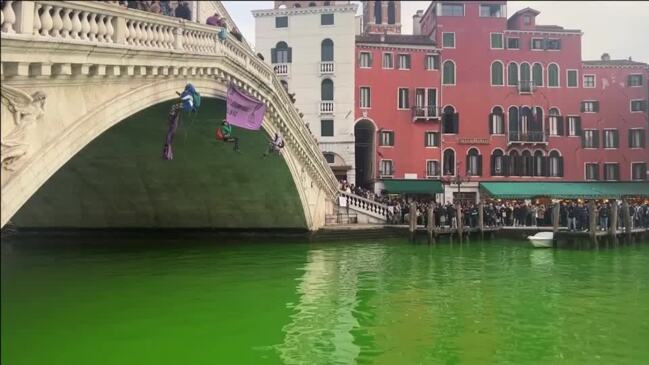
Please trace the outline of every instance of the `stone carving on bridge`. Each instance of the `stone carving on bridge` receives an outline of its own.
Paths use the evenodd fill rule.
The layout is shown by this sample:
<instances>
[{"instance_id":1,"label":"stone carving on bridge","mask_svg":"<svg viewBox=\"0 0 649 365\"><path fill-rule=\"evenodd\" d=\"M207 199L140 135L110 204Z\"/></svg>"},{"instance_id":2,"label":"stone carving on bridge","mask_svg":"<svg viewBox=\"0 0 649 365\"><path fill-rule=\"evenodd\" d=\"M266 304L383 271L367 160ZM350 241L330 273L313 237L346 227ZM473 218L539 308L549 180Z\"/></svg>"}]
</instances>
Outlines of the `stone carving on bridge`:
<instances>
[{"instance_id":1,"label":"stone carving on bridge","mask_svg":"<svg viewBox=\"0 0 649 365\"><path fill-rule=\"evenodd\" d=\"M16 162L27 154L29 146L28 139L28 129L42 119L44 115L44 107L46 98L46 94L40 91L37 91L30 95L23 91L15 88L3 85L1 89L2 113L2 134L0 142L0 160L3 168L9 171L13 171ZM9 127L8 119L12 119L13 124Z\"/></svg>"}]
</instances>

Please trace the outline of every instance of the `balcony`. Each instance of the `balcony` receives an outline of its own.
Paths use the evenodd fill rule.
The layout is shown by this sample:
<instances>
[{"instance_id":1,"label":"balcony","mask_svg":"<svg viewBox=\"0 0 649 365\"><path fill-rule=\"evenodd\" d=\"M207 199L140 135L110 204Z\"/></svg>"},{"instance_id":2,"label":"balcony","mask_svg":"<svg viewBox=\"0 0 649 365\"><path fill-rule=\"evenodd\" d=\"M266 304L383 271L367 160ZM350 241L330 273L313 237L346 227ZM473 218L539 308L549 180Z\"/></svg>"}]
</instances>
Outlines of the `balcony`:
<instances>
[{"instance_id":1,"label":"balcony","mask_svg":"<svg viewBox=\"0 0 649 365\"><path fill-rule=\"evenodd\" d=\"M279 76L287 76L290 72L290 64L286 63L281 63L279 64L273 64L273 69L276 75Z\"/></svg>"},{"instance_id":2,"label":"balcony","mask_svg":"<svg viewBox=\"0 0 649 365\"><path fill-rule=\"evenodd\" d=\"M436 106L415 106L411 108L412 110L412 121L422 120L439 119L441 116L441 108Z\"/></svg>"},{"instance_id":3,"label":"balcony","mask_svg":"<svg viewBox=\"0 0 649 365\"><path fill-rule=\"evenodd\" d=\"M541 131L519 132L513 132L509 131L508 134L508 145L517 144L547 144L548 142L547 134Z\"/></svg>"},{"instance_id":4,"label":"balcony","mask_svg":"<svg viewBox=\"0 0 649 365\"><path fill-rule=\"evenodd\" d=\"M324 62L320 62L320 74L323 75L333 74L335 71L335 63L332 61L328 61Z\"/></svg>"},{"instance_id":5,"label":"balcony","mask_svg":"<svg viewBox=\"0 0 649 365\"><path fill-rule=\"evenodd\" d=\"M534 92L535 86L531 80L522 80L518 82L518 88L519 94L531 94Z\"/></svg>"},{"instance_id":6,"label":"balcony","mask_svg":"<svg viewBox=\"0 0 649 365\"><path fill-rule=\"evenodd\" d=\"M320 114L334 114L334 101L321 101L320 104Z\"/></svg>"}]
</instances>

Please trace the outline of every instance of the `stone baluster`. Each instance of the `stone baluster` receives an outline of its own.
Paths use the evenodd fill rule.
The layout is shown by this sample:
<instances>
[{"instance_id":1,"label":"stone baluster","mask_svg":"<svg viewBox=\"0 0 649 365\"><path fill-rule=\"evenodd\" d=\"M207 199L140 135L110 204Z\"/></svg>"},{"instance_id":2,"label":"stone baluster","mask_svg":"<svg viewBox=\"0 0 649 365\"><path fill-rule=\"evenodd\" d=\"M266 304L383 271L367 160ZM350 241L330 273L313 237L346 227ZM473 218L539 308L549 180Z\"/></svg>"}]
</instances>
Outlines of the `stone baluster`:
<instances>
[{"instance_id":1,"label":"stone baluster","mask_svg":"<svg viewBox=\"0 0 649 365\"><path fill-rule=\"evenodd\" d=\"M81 26L81 22L79 18L80 12L79 10L73 10L73 12L71 16L71 30L70 34L71 38L75 39L79 39L80 38Z\"/></svg>"},{"instance_id":2,"label":"stone baluster","mask_svg":"<svg viewBox=\"0 0 649 365\"><path fill-rule=\"evenodd\" d=\"M144 45L144 38L142 26L141 22L137 21L134 26L135 27L136 39L136 45L140 46Z\"/></svg>"},{"instance_id":3,"label":"stone baluster","mask_svg":"<svg viewBox=\"0 0 649 365\"><path fill-rule=\"evenodd\" d=\"M52 19L53 23L52 29L50 33L52 37L57 38L61 36L60 32L63 27L63 24L62 19L60 15L62 8L57 6L58 7L54 7L53 11L53 15Z\"/></svg>"},{"instance_id":4,"label":"stone baluster","mask_svg":"<svg viewBox=\"0 0 649 365\"><path fill-rule=\"evenodd\" d=\"M152 27L152 32L153 38L152 43L155 48L161 48L161 41L160 43L161 37L161 26L158 24L153 24Z\"/></svg>"},{"instance_id":5,"label":"stone baluster","mask_svg":"<svg viewBox=\"0 0 649 365\"><path fill-rule=\"evenodd\" d=\"M89 39L90 25L88 18L89 15L87 11L82 11L80 16L81 20L81 27L80 38L83 40L87 40Z\"/></svg>"},{"instance_id":6,"label":"stone baluster","mask_svg":"<svg viewBox=\"0 0 649 365\"><path fill-rule=\"evenodd\" d=\"M15 33L14 26L16 19L16 15L13 9L13 5L14 1L5 1L5 5L2 10L3 19L2 20L2 32L9 33Z\"/></svg>"},{"instance_id":7,"label":"stone baluster","mask_svg":"<svg viewBox=\"0 0 649 365\"><path fill-rule=\"evenodd\" d=\"M113 26L113 21L114 17L110 15L106 16L106 30L105 41L108 43L114 43L114 40L115 30Z\"/></svg>"},{"instance_id":8,"label":"stone baluster","mask_svg":"<svg viewBox=\"0 0 649 365\"><path fill-rule=\"evenodd\" d=\"M134 21L132 20L128 20L127 32L127 44L131 45L135 45L136 43L136 31L134 25Z\"/></svg>"},{"instance_id":9,"label":"stone baluster","mask_svg":"<svg viewBox=\"0 0 649 365\"><path fill-rule=\"evenodd\" d=\"M72 29L72 23L70 18L70 14L72 10L73 9L65 8L64 10L63 8L62 23L61 37L66 38L70 37L70 33Z\"/></svg>"},{"instance_id":10,"label":"stone baluster","mask_svg":"<svg viewBox=\"0 0 649 365\"><path fill-rule=\"evenodd\" d=\"M153 31L153 25L152 23L148 23L146 28L147 30L147 42L148 46L153 47L155 47L155 35Z\"/></svg>"},{"instance_id":11,"label":"stone baluster","mask_svg":"<svg viewBox=\"0 0 649 365\"><path fill-rule=\"evenodd\" d=\"M51 15L50 16L50 11L53 7L50 5L45 5L42 12L40 20L41 24L41 30L40 34L43 36L49 36L53 25L53 21Z\"/></svg>"},{"instance_id":12,"label":"stone baluster","mask_svg":"<svg viewBox=\"0 0 649 365\"><path fill-rule=\"evenodd\" d=\"M42 5L38 3L35 3L34 8L34 16L33 29L32 34L35 35L39 35L39 33L41 29L41 24L40 15L39 13L42 8Z\"/></svg>"},{"instance_id":13,"label":"stone baluster","mask_svg":"<svg viewBox=\"0 0 649 365\"><path fill-rule=\"evenodd\" d=\"M97 40L100 42L106 42L105 38L107 30L104 21L105 23L105 15L101 14L97 16L98 20L98 27Z\"/></svg>"},{"instance_id":14,"label":"stone baluster","mask_svg":"<svg viewBox=\"0 0 649 365\"><path fill-rule=\"evenodd\" d=\"M92 14L89 14L89 23L90 27L89 36L89 40L93 42L99 40L97 39L98 31L97 16L98 15L90 13Z\"/></svg>"},{"instance_id":15,"label":"stone baluster","mask_svg":"<svg viewBox=\"0 0 649 365\"><path fill-rule=\"evenodd\" d=\"M167 32L167 48L172 49L176 48L175 47L175 40L176 42L175 33L175 28L170 26L171 27L167 27L166 34Z\"/></svg>"}]
</instances>

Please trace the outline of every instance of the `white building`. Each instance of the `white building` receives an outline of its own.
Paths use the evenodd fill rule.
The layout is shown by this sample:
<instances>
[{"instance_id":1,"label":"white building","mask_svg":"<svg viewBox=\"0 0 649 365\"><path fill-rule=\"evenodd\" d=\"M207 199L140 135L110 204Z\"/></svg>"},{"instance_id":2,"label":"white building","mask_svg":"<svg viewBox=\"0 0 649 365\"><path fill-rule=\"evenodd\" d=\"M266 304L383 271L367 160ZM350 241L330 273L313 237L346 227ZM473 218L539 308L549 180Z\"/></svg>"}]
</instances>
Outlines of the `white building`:
<instances>
[{"instance_id":1,"label":"white building","mask_svg":"<svg viewBox=\"0 0 649 365\"><path fill-rule=\"evenodd\" d=\"M296 105L318 140L320 147L337 177L353 183L355 179L354 111L355 95L354 90L355 34L357 5L346 1L275 1L275 9L257 10L252 12L255 19L255 50L263 55L266 61L274 66L275 71L286 83L289 93L295 93Z\"/></svg>"}]
</instances>

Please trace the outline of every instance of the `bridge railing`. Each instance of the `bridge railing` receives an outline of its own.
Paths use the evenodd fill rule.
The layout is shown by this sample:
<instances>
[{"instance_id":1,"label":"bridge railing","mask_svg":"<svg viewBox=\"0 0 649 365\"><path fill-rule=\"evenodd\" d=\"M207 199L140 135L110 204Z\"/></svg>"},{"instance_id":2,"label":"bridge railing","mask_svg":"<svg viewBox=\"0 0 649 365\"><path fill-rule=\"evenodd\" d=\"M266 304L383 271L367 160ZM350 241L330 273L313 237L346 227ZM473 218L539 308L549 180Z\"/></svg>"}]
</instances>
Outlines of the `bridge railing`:
<instances>
[{"instance_id":1,"label":"bridge railing","mask_svg":"<svg viewBox=\"0 0 649 365\"><path fill-rule=\"evenodd\" d=\"M218 37L223 28L195 23L180 19L95 1L16 1L6 0L0 12L0 27L3 38L22 39L29 41L42 41L127 49L141 51L162 52L161 58L173 54L226 57L230 64L241 66L245 71L245 77L252 76L260 94L268 96L267 106L275 107L270 116L283 120L285 138L289 146L294 148L298 156L309 160L333 199L337 191L337 182L312 136L271 67L261 60L244 44L227 32L223 41Z\"/></svg>"},{"instance_id":2,"label":"bridge railing","mask_svg":"<svg viewBox=\"0 0 649 365\"><path fill-rule=\"evenodd\" d=\"M345 198L348 206L353 209L364 213L377 218L388 220L389 208L387 205L383 204L361 197L357 195L348 193L343 191L339 191L339 196Z\"/></svg>"}]
</instances>

